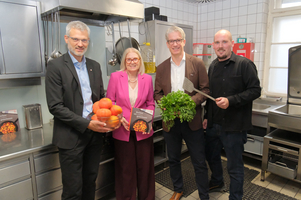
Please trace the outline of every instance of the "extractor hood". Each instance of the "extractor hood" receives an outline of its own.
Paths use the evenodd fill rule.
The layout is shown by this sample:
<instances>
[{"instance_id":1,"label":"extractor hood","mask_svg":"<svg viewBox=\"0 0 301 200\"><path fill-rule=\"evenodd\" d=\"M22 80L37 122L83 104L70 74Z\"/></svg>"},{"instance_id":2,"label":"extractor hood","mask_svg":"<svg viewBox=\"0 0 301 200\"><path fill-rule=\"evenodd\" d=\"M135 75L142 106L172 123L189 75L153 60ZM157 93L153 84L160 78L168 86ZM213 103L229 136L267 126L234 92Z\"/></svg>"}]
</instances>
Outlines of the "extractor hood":
<instances>
[{"instance_id":1,"label":"extractor hood","mask_svg":"<svg viewBox=\"0 0 301 200\"><path fill-rule=\"evenodd\" d=\"M61 20L72 21L70 20L79 19L86 22L95 22L99 25L104 25L108 23L115 22L119 22L126 21L127 19L131 20L136 19L144 19L144 7L142 3L137 0L82 0L41 0L41 4L42 16L45 16L55 12L59 11L60 16Z\"/></svg>"}]
</instances>

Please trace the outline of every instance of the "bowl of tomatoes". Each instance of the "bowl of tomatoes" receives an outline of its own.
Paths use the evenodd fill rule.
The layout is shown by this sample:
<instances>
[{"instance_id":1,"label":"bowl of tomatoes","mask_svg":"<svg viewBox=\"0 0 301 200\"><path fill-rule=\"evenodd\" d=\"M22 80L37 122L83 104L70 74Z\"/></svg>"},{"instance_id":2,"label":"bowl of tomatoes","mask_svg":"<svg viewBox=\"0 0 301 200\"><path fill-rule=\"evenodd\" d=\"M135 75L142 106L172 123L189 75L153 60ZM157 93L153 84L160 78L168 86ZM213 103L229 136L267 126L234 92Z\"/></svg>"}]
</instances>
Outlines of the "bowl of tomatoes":
<instances>
[{"instance_id":1,"label":"bowl of tomatoes","mask_svg":"<svg viewBox=\"0 0 301 200\"><path fill-rule=\"evenodd\" d=\"M120 125L121 121L122 116L123 117L122 113L122 109L121 107L117 105L113 105L111 100L108 98L103 98L93 104L93 112L91 118L93 120L97 120L106 123L106 127L110 128L114 128Z\"/></svg>"}]
</instances>

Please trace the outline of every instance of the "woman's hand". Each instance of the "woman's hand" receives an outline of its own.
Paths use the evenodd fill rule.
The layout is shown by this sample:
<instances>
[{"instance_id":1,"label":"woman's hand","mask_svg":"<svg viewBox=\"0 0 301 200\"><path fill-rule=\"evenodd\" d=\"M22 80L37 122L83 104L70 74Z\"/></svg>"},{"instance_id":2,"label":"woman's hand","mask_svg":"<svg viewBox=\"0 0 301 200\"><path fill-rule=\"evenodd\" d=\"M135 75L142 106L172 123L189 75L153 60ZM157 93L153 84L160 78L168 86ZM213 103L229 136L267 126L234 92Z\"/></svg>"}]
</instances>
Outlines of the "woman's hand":
<instances>
[{"instance_id":1,"label":"woman's hand","mask_svg":"<svg viewBox=\"0 0 301 200\"><path fill-rule=\"evenodd\" d=\"M129 122L123 117L122 116L121 123L128 132L129 130Z\"/></svg>"}]
</instances>

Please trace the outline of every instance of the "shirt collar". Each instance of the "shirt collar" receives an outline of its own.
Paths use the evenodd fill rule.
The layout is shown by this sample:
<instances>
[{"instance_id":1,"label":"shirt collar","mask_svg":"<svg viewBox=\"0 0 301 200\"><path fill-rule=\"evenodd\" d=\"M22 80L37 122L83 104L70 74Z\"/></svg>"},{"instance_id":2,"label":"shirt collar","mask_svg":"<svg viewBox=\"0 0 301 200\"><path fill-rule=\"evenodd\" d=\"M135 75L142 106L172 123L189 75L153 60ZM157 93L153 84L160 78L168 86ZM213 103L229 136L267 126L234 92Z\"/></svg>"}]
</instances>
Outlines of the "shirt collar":
<instances>
[{"instance_id":1,"label":"shirt collar","mask_svg":"<svg viewBox=\"0 0 301 200\"><path fill-rule=\"evenodd\" d=\"M181 62L186 60L186 54L185 51L182 59ZM172 61L172 57L171 56L170 61L171 63L175 64L173 60Z\"/></svg>"},{"instance_id":2,"label":"shirt collar","mask_svg":"<svg viewBox=\"0 0 301 200\"><path fill-rule=\"evenodd\" d=\"M79 69L84 66L82 65L86 63L86 61L85 56L83 56L82 62L80 62L77 60L76 59L70 52L69 50L68 52L75 67Z\"/></svg>"}]
</instances>

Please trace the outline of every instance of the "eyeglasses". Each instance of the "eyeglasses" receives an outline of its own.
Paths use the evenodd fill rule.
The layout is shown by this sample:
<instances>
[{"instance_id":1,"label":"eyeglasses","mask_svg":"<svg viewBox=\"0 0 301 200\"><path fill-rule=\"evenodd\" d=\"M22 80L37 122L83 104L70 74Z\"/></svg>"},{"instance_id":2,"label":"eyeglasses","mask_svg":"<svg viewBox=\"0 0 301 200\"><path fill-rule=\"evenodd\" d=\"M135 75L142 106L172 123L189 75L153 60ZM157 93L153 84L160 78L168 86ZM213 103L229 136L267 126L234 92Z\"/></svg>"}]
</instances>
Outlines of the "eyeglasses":
<instances>
[{"instance_id":1,"label":"eyeglasses","mask_svg":"<svg viewBox=\"0 0 301 200\"><path fill-rule=\"evenodd\" d=\"M182 42L181 41L184 39L179 39L175 40L168 40L167 42L170 44L174 44L174 43L178 44Z\"/></svg>"},{"instance_id":2,"label":"eyeglasses","mask_svg":"<svg viewBox=\"0 0 301 200\"><path fill-rule=\"evenodd\" d=\"M140 59L139 58L135 58L131 59L132 58L127 58L125 59L126 63L130 64L131 62L138 63L138 62Z\"/></svg>"},{"instance_id":3,"label":"eyeglasses","mask_svg":"<svg viewBox=\"0 0 301 200\"><path fill-rule=\"evenodd\" d=\"M81 39L75 38L68 36L70 38L74 41L72 42L78 43L80 41L85 44L89 42L89 40L87 39Z\"/></svg>"}]
</instances>

